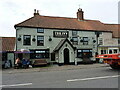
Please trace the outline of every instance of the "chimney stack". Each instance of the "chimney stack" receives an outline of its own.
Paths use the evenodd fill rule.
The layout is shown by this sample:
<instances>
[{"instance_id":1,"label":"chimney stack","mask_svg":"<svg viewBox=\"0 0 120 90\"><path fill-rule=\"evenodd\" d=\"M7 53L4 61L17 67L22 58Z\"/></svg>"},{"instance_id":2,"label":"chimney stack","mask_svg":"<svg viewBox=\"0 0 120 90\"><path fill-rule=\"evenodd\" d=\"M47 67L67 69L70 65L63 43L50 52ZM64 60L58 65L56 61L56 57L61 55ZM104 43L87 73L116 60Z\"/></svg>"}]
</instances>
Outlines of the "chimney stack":
<instances>
[{"instance_id":1,"label":"chimney stack","mask_svg":"<svg viewBox=\"0 0 120 90\"><path fill-rule=\"evenodd\" d=\"M34 16L39 15L39 10L34 9Z\"/></svg>"},{"instance_id":2,"label":"chimney stack","mask_svg":"<svg viewBox=\"0 0 120 90\"><path fill-rule=\"evenodd\" d=\"M80 20L84 20L84 13L81 8L79 8L77 14L77 19Z\"/></svg>"}]
</instances>

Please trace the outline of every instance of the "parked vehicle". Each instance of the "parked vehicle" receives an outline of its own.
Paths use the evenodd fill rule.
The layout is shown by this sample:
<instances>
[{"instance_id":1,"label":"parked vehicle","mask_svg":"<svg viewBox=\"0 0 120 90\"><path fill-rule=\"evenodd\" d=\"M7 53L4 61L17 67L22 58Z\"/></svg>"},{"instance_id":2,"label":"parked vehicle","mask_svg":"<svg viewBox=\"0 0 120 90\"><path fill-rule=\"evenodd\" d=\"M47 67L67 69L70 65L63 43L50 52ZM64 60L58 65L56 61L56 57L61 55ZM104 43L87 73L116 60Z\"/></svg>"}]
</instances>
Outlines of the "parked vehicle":
<instances>
[{"instance_id":1,"label":"parked vehicle","mask_svg":"<svg viewBox=\"0 0 120 90\"><path fill-rule=\"evenodd\" d=\"M109 64L112 69L120 69L120 53L118 54L105 54L99 55L95 58L103 59L103 62L107 64Z\"/></svg>"}]
</instances>

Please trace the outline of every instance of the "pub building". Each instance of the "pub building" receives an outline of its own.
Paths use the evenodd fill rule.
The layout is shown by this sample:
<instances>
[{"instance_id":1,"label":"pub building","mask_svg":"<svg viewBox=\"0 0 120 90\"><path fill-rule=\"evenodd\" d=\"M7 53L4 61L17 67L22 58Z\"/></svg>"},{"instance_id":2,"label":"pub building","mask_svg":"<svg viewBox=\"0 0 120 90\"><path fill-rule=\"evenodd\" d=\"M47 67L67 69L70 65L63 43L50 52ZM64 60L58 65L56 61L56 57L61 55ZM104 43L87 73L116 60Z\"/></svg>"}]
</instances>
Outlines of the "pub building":
<instances>
[{"instance_id":1,"label":"pub building","mask_svg":"<svg viewBox=\"0 0 120 90\"><path fill-rule=\"evenodd\" d=\"M88 63L95 62L96 62L95 56L97 55L99 51L98 48L99 40L99 36L103 34L104 33L108 33L112 34L112 31L107 29L104 24L97 20L90 20L84 19L84 12L80 7L77 12L77 18L60 17L46 16L40 15L39 11L35 9L34 12L34 16L22 22L17 24L14 26L16 30L16 52L23 51L23 53L19 53L15 55L21 59L24 58L30 59L32 61L36 60L36 59L40 60L44 60L48 63L68 64L76 64L82 62ZM24 51L28 52L29 53L24 53Z\"/></svg>"}]
</instances>

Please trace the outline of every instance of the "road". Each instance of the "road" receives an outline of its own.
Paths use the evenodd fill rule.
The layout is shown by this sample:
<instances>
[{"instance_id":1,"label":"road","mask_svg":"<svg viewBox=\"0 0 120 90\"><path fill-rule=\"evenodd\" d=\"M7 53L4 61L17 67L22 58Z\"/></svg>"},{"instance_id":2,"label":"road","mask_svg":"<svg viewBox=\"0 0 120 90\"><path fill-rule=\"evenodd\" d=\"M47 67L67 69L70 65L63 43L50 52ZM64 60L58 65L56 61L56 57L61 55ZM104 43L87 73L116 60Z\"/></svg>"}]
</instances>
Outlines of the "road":
<instances>
[{"instance_id":1,"label":"road","mask_svg":"<svg viewBox=\"0 0 120 90\"><path fill-rule=\"evenodd\" d=\"M4 73L2 77L2 86L0 87L7 88L118 88L118 81L120 81L119 77L118 72L117 70L113 70L109 67L100 67L98 68L90 68L84 69L68 70L54 71L38 72L34 72L16 73Z\"/></svg>"}]
</instances>

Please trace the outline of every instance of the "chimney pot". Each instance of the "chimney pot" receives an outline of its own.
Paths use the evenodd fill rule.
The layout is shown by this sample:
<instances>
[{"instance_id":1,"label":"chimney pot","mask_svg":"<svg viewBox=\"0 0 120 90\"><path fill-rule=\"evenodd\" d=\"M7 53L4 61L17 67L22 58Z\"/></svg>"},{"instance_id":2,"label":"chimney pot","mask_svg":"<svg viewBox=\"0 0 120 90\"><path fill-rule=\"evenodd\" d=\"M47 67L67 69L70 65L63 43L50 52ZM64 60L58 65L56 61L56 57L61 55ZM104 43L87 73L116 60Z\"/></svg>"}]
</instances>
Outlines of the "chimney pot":
<instances>
[{"instance_id":1,"label":"chimney pot","mask_svg":"<svg viewBox=\"0 0 120 90\"><path fill-rule=\"evenodd\" d=\"M79 8L77 14L77 19L80 20L84 20L84 13L81 8Z\"/></svg>"},{"instance_id":2,"label":"chimney pot","mask_svg":"<svg viewBox=\"0 0 120 90\"><path fill-rule=\"evenodd\" d=\"M34 13L36 13L36 9L34 9Z\"/></svg>"},{"instance_id":3,"label":"chimney pot","mask_svg":"<svg viewBox=\"0 0 120 90\"><path fill-rule=\"evenodd\" d=\"M34 16L39 15L39 10L34 9Z\"/></svg>"},{"instance_id":4,"label":"chimney pot","mask_svg":"<svg viewBox=\"0 0 120 90\"><path fill-rule=\"evenodd\" d=\"M39 10L37 10L37 13L39 13Z\"/></svg>"}]
</instances>

